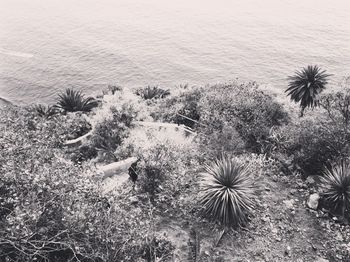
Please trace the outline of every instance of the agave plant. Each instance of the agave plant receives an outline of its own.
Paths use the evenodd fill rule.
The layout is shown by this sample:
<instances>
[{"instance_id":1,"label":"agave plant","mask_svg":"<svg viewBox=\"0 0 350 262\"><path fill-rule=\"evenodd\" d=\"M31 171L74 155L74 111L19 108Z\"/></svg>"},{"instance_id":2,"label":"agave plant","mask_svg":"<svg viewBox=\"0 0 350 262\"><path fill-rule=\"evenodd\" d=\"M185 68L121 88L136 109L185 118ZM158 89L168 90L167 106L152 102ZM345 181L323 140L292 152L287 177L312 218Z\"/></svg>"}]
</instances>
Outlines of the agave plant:
<instances>
[{"instance_id":1,"label":"agave plant","mask_svg":"<svg viewBox=\"0 0 350 262\"><path fill-rule=\"evenodd\" d=\"M317 97L325 88L328 82L328 78L330 75L326 73L326 71L321 69L317 66L309 66L306 68L304 68L300 71L296 71L294 76L291 76L288 78L290 82L286 91L288 96L291 96L291 100L295 101L296 103L300 102L301 112L302 117L304 110L308 107L312 108L318 105Z\"/></svg>"},{"instance_id":2,"label":"agave plant","mask_svg":"<svg viewBox=\"0 0 350 262\"><path fill-rule=\"evenodd\" d=\"M38 116L43 117L50 119L51 118L55 115L58 114L58 111L56 107L54 106L47 105L49 106L47 106L40 104L34 106L34 109L38 115Z\"/></svg>"},{"instance_id":3,"label":"agave plant","mask_svg":"<svg viewBox=\"0 0 350 262\"><path fill-rule=\"evenodd\" d=\"M350 212L350 165L348 160L344 160L330 168L325 168L324 172L320 178L320 187L322 191L322 196L325 201L330 204L332 209L337 212L341 211L340 212L343 217L346 212Z\"/></svg>"},{"instance_id":4,"label":"agave plant","mask_svg":"<svg viewBox=\"0 0 350 262\"><path fill-rule=\"evenodd\" d=\"M170 95L170 91L169 90L165 90L156 86L150 87L152 86L148 86L145 88L143 88L136 91L136 94L140 96L144 99L146 100L153 99L164 98L169 95Z\"/></svg>"},{"instance_id":5,"label":"agave plant","mask_svg":"<svg viewBox=\"0 0 350 262\"><path fill-rule=\"evenodd\" d=\"M59 99L57 105L57 107L62 109L63 111L68 112L74 112L79 111L88 112L92 110L93 108L98 106L98 102L93 98L92 97L84 98L84 96L81 91L77 91L69 88L67 89L66 89L64 93L59 94Z\"/></svg>"},{"instance_id":6,"label":"agave plant","mask_svg":"<svg viewBox=\"0 0 350 262\"><path fill-rule=\"evenodd\" d=\"M202 194L201 203L203 207L203 212L206 217L219 222L226 227L246 225L248 215L250 214L254 208L253 198L254 192L254 186L247 165L243 165L232 159L223 156L222 159L214 161L212 164L205 167L210 178L205 180L202 186Z\"/></svg>"}]
</instances>

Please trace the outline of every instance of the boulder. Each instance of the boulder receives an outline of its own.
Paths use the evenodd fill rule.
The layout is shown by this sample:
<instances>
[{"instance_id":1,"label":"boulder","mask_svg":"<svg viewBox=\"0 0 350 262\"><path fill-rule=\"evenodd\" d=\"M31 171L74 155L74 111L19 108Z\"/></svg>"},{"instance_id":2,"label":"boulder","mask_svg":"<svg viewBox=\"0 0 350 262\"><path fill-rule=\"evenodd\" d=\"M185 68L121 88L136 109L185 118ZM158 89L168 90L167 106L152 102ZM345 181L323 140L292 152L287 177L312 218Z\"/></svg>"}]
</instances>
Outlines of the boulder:
<instances>
[{"instance_id":1,"label":"boulder","mask_svg":"<svg viewBox=\"0 0 350 262\"><path fill-rule=\"evenodd\" d=\"M313 210L317 210L319 202L320 196L318 193L314 193L310 195L308 199L306 204L308 208L309 208Z\"/></svg>"}]
</instances>

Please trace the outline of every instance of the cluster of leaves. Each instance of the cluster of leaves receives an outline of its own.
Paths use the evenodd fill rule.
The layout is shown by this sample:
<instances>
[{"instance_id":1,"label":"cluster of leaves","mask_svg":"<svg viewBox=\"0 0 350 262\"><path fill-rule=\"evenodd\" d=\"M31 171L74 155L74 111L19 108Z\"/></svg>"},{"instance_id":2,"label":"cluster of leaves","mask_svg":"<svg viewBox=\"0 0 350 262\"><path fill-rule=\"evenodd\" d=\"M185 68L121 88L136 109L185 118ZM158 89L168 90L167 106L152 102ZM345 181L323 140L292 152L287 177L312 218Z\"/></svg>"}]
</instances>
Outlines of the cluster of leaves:
<instances>
[{"instance_id":1,"label":"cluster of leaves","mask_svg":"<svg viewBox=\"0 0 350 262\"><path fill-rule=\"evenodd\" d=\"M176 149L170 146L163 144L160 144L153 146L147 150L141 151L139 157L140 161L137 165L137 171L139 179L137 184L141 192L148 194L153 204L156 197L159 201L159 193L164 193L161 195L166 196L164 192L167 186L171 185L171 180L176 179L176 178L182 170L180 169L181 164L178 153ZM170 193L174 194L175 192Z\"/></svg>"},{"instance_id":2,"label":"cluster of leaves","mask_svg":"<svg viewBox=\"0 0 350 262\"><path fill-rule=\"evenodd\" d=\"M59 94L59 98L56 106L64 112L74 112L78 111L89 112L94 108L98 106L98 102L93 98L91 97L85 98L81 91L77 91L73 89L67 88L64 93Z\"/></svg>"},{"instance_id":3,"label":"cluster of leaves","mask_svg":"<svg viewBox=\"0 0 350 262\"><path fill-rule=\"evenodd\" d=\"M201 97L203 89L199 88L193 88L189 89L185 88L179 94L168 98L160 104L159 109L152 114L155 119L178 124L182 124L191 128L195 127L200 119L200 112L198 107L198 103Z\"/></svg>"},{"instance_id":4,"label":"cluster of leaves","mask_svg":"<svg viewBox=\"0 0 350 262\"><path fill-rule=\"evenodd\" d=\"M226 227L235 226L243 226L247 221L248 216L254 208L253 195L254 197L254 188L253 181L250 175L249 170L245 164L240 163L233 159L229 159L228 157L223 157L220 159L215 161L206 167L208 175L204 178L204 182L202 186L202 194L201 203L204 215L215 221L219 222Z\"/></svg>"},{"instance_id":5,"label":"cluster of leaves","mask_svg":"<svg viewBox=\"0 0 350 262\"><path fill-rule=\"evenodd\" d=\"M100 122L94 127L93 132L91 139L91 146L100 152L100 160L105 161L114 161L118 160L114 153L118 147L129 134L129 130L132 125L132 120L136 117L136 113L132 106L125 104L120 107L110 107L110 117L107 118Z\"/></svg>"},{"instance_id":6,"label":"cluster of leaves","mask_svg":"<svg viewBox=\"0 0 350 262\"><path fill-rule=\"evenodd\" d=\"M303 111L308 107L312 108L318 105L318 96L325 88L328 82L329 74L327 74L325 70L321 70L321 68L317 66L313 66L309 65L307 68L304 68L300 71L296 71L294 75L289 77L289 86L286 91L293 101L300 103L301 111L301 116L303 116Z\"/></svg>"},{"instance_id":7,"label":"cluster of leaves","mask_svg":"<svg viewBox=\"0 0 350 262\"><path fill-rule=\"evenodd\" d=\"M150 226L147 212L129 206L124 194L113 196L103 196L100 191L98 182L93 179L94 170L89 166L79 167L65 159L60 146L66 130L62 130L62 122L70 116L61 116L60 121L52 120L44 120L35 116L32 111L16 108L0 112L0 171L1 175L0 180L0 261L136 261L148 255L146 251L150 246L158 258L161 250L171 251L170 243L157 238L149 244Z\"/></svg>"},{"instance_id":8,"label":"cluster of leaves","mask_svg":"<svg viewBox=\"0 0 350 262\"><path fill-rule=\"evenodd\" d=\"M330 168L326 168L320 177L320 183L319 183L322 193L322 197L331 208L333 212L340 214L344 217L345 215L350 216L350 165L348 160L343 160L338 163L334 165Z\"/></svg>"},{"instance_id":9,"label":"cluster of leaves","mask_svg":"<svg viewBox=\"0 0 350 262\"><path fill-rule=\"evenodd\" d=\"M57 107L50 105L45 105L39 104L34 106L34 109L39 117L43 117L49 119L53 117L59 113Z\"/></svg>"},{"instance_id":10,"label":"cluster of leaves","mask_svg":"<svg viewBox=\"0 0 350 262\"><path fill-rule=\"evenodd\" d=\"M136 94L146 100L155 99L164 98L170 95L170 91L169 90L165 90L156 86L147 86L147 87L139 89L136 92Z\"/></svg>"},{"instance_id":11,"label":"cluster of leaves","mask_svg":"<svg viewBox=\"0 0 350 262\"><path fill-rule=\"evenodd\" d=\"M340 159L348 157L350 152L350 132L349 127L350 105L350 90L348 86L343 86L341 91L334 93L325 94L320 97L319 102L322 109L309 115L306 119L301 119L282 128L281 132L285 139L284 143L279 143L280 148L283 145L286 154L292 157L294 165L301 170L305 176L312 175L318 175L322 173L324 167L331 168L332 164Z\"/></svg>"},{"instance_id":12,"label":"cluster of leaves","mask_svg":"<svg viewBox=\"0 0 350 262\"><path fill-rule=\"evenodd\" d=\"M261 152L261 141L263 141L269 136L269 132L272 127L281 125L287 123L289 119L287 114L284 110L281 105L276 102L268 95L259 89L257 83L240 84L235 82L225 85L217 85L206 89L199 103L201 118L200 130L204 137L203 142L205 144L217 143L224 146L227 144L240 144L239 137L244 143L245 148L254 152ZM233 128L238 134L234 134L231 141L221 141L228 136L224 133ZM216 139L211 139L218 134L223 134Z\"/></svg>"}]
</instances>

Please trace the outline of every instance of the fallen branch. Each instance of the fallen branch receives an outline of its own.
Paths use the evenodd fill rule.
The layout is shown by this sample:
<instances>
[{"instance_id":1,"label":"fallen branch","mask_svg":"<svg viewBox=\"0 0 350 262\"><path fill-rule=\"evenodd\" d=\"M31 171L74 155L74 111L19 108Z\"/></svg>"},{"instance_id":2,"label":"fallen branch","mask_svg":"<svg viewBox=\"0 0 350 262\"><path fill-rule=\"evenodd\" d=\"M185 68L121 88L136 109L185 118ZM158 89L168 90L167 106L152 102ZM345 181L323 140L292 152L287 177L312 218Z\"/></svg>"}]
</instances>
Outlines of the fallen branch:
<instances>
[{"instance_id":1,"label":"fallen branch","mask_svg":"<svg viewBox=\"0 0 350 262\"><path fill-rule=\"evenodd\" d=\"M91 131L86 134L82 136L75 139L69 140L68 140L63 144L66 146L70 147L79 146L84 142L91 137L92 133L92 131Z\"/></svg>"}]
</instances>

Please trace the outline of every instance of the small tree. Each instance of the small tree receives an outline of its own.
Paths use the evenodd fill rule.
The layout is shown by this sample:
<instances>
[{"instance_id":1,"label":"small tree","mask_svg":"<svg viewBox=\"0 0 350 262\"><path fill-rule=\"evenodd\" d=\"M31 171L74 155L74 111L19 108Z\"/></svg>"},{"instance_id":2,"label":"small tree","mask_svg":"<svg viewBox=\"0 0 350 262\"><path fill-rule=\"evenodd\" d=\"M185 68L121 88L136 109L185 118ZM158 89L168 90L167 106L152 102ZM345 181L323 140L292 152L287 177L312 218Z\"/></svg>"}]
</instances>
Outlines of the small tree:
<instances>
[{"instance_id":1,"label":"small tree","mask_svg":"<svg viewBox=\"0 0 350 262\"><path fill-rule=\"evenodd\" d=\"M317 96L324 90L328 82L328 77L331 75L327 74L325 70L321 70L321 68L316 65L311 67L310 65L306 68L304 68L300 71L296 71L294 75L289 77L289 86L286 91L288 96L291 96L291 100L297 103L301 102L300 103L301 111L300 115L302 118L304 111L308 106L312 108L317 106L318 104Z\"/></svg>"}]
</instances>

